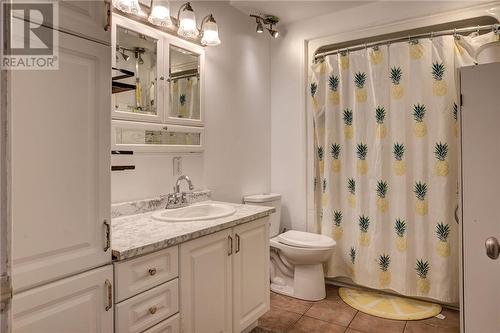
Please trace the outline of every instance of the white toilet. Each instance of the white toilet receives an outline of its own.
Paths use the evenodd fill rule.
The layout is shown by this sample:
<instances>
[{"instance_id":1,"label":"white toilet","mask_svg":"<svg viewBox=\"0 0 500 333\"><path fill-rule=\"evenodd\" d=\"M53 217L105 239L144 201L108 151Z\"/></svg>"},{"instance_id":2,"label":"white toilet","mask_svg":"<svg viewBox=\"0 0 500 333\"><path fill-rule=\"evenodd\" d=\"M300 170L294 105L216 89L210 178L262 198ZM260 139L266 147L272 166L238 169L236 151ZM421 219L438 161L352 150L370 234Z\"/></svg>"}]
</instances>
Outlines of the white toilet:
<instances>
[{"instance_id":1,"label":"white toilet","mask_svg":"<svg viewBox=\"0 0 500 333\"><path fill-rule=\"evenodd\" d=\"M324 299L326 295L323 266L323 262L328 260L336 244L334 240L327 236L292 230L279 234L281 210L281 196L277 194L258 194L244 197L244 203L248 204L270 206L275 207L276 212L270 216L270 270L271 290L278 293L301 299L313 301Z\"/></svg>"}]
</instances>

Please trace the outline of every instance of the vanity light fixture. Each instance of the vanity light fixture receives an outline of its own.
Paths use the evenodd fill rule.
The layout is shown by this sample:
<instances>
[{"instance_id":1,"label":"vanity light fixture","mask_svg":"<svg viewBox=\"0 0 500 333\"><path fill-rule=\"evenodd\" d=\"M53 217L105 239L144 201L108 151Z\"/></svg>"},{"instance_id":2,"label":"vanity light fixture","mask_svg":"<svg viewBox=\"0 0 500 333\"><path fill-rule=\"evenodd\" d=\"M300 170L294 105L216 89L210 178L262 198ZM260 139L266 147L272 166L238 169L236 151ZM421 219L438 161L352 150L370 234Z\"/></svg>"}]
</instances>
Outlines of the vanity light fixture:
<instances>
[{"instance_id":1,"label":"vanity light fixture","mask_svg":"<svg viewBox=\"0 0 500 333\"><path fill-rule=\"evenodd\" d=\"M113 6L118 9L126 13L135 14L139 14L140 12L140 6L138 0L113 0Z\"/></svg>"},{"instance_id":2,"label":"vanity light fixture","mask_svg":"<svg viewBox=\"0 0 500 333\"><path fill-rule=\"evenodd\" d=\"M259 33L263 33L264 31L264 26L269 26L265 28L265 29L269 31L270 35L274 38L278 38L279 37L279 33L276 29L272 28L279 22L279 18L277 16L271 15L250 14L250 16L256 19L256 25L257 23L256 32Z\"/></svg>"},{"instance_id":3,"label":"vanity light fixture","mask_svg":"<svg viewBox=\"0 0 500 333\"><path fill-rule=\"evenodd\" d=\"M194 11L191 6L189 2L187 2L180 6L179 8L177 17L178 21L178 29L177 34L184 37L192 38L196 38L199 34L199 30L197 29L196 18Z\"/></svg>"},{"instance_id":4,"label":"vanity light fixture","mask_svg":"<svg viewBox=\"0 0 500 333\"><path fill-rule=\"evenodd\" d=\"M200 29L202 34L202 38L201 43L205 46L216 46L221 43L218 32L218 27L216 21L211 13L203 18Z\"/></svg>"},{"instance_id":5,"label":"vanity light fixture","mask_svg":"<svg viewBox=\"0 0 500 333\"><path fill-rule=\"evenodd\" d=\"M152 0L151 5L151 11L148 20L151 23L158 26L169 27L173 26L173 24L170 17L170 13L169 2L165 0L155 0L157 1Z\"/></svg>"},{"instance_id":6,"label":"vanity light fixture","mask_svg":"<svg viewBox=\"0 0 500 333\"><path fill-rule=\"evenodd\" d=\"M197 26L195 13L189 1L179 7L176 19L176 26L172 21L170 15L169 0L151 0L151 8L148 19L151 24L166 27L177 27L177 34L182 37L191 38L197 38L201 33L201 44L204 46L218 46L221 42L219 36L217 24L212 14L205 16L202 21L199 30ZM144 16L145 13L141 11L139 0L113 0L113 6L118 9L124 12ZM121 53L124 58L124 53Z\"/></svg>"}]
</instances>

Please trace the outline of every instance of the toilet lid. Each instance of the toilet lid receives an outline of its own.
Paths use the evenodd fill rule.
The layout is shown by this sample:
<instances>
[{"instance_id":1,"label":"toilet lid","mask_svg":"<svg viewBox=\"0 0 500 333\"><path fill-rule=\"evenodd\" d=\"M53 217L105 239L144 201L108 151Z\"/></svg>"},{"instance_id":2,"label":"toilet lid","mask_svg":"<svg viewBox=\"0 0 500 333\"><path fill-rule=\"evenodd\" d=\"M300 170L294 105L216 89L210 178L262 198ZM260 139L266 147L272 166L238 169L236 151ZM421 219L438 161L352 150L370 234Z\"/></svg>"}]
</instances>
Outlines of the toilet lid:
<instances>
[{"instance_id":1,"label":"toilet lid","mask_svg":"<svg viewBox=\"0 0 500 333\"><path fill-rule=\"evenodd\" d=\"M290 230L277 236L278 241L284 244L292 246L307 248L331 248L335 246L336 242L331 238L327 236L305 232L300 231Z\"/></svg>"}]
</instances>

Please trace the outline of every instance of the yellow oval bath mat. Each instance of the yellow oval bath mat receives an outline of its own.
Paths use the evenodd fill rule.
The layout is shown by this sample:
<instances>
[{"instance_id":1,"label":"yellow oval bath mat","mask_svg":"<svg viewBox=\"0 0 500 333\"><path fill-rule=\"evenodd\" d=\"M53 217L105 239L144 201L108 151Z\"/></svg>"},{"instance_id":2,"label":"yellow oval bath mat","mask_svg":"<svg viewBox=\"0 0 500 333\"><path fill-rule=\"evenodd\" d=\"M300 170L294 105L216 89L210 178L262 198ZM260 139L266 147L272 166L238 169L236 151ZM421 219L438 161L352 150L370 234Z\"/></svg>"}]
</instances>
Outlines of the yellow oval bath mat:
<instances>
[{"instance_id":1,"label":"yellow oval bath mat","mask_svg":"<svg viewBox=\"0 0 500 333\"><path fill-rule=\"evenodd\" d=\"M403 320L418 320L432 317L440 313L442 309L440 305L411 299L364 290L347 288L339 288L339 294L343 301L352 307L360 311L371 315L388 319Z\"/></svg>"}]
</instances>

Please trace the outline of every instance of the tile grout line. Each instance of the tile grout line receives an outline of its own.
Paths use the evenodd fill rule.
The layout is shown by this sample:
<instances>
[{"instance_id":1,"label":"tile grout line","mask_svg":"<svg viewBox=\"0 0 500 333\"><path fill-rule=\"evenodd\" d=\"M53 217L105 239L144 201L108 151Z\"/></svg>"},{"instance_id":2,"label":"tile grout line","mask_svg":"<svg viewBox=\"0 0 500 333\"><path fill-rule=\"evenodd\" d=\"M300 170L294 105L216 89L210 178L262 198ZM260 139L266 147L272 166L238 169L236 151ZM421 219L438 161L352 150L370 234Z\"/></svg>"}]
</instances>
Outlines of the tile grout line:
<instances>
[{"instance_id":1,"label":"tile grout line","mask_svg":"<svg viewBox=\"0 0 500 333\"><path fill-rule=\"evenodd\" d=\"M359 312L359 309L358 311L357 309L355 314L350 321L347 326L345 331L343 332L345 333L348 329L352 328L350 326Z\"/></svg>"}]
</instances>

